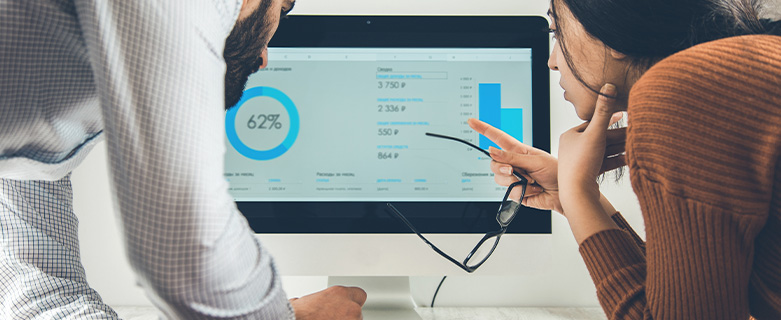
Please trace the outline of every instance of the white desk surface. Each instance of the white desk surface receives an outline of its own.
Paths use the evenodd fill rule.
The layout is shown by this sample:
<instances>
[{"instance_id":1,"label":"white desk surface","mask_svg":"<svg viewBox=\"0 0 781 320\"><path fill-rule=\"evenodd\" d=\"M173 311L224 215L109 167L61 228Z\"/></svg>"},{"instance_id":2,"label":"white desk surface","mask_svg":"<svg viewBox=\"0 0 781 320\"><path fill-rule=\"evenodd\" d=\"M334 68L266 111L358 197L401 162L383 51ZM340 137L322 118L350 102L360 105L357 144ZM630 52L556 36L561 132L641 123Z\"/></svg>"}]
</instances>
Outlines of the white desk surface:
<instances>
[{"instance_id":1,"label":"white desk surface","mask_svg":"<svg viewBox=\"0 0 781 320\"><path fill-rule=\"evenodd\" d=\"M471 308L463 307L459 308L440 307L436 308L418 308L417 311L423 320L543 320L568 320L572 319L585 320L603 320L607 318L600 308ZM154 307L114 307L121 318L127 320L157 320L158 318Z\"/></svg>"}]
</instances>

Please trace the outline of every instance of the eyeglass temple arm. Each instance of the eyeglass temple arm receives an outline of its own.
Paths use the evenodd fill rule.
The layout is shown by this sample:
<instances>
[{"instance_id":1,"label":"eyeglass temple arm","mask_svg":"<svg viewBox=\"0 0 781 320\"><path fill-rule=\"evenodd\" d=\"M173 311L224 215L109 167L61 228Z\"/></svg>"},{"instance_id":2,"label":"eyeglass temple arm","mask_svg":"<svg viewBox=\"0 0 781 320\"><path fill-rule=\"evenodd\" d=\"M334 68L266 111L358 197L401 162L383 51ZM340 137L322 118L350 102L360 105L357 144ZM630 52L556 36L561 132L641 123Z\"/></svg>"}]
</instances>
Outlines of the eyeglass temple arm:
<instances>
[{"instance_id":1,"label":"eyeglass temple arm","mask_svg":"<svg viewBox=\"0 0 781 320\"><path fill-rule=\"evenodd\" d=\"M436 252L462 269L470 274L476 270L467 267L463 264L459 262L442 251L432 243L423 236L408 220L397 208L390 203L387 203L387 205L396 215L398 217L420 238Z\"/></svg>"},{"instance_id":2,"label":"eyeglass temple arm","mask_svg":"<svg viewBox=\"0 0 781 320\"><path fill-rule=\"evenodd\" d=\"M492 158L489 152L465 140L449 136L428 132L424 133L428 136L445 139L454 141L462 143L467 145L471 147L476 150L481 152L490 158ZM521 175L517 170L513 170L513 175L520 181L527 181L527 179Z\"/></svg>"}]
</instances>

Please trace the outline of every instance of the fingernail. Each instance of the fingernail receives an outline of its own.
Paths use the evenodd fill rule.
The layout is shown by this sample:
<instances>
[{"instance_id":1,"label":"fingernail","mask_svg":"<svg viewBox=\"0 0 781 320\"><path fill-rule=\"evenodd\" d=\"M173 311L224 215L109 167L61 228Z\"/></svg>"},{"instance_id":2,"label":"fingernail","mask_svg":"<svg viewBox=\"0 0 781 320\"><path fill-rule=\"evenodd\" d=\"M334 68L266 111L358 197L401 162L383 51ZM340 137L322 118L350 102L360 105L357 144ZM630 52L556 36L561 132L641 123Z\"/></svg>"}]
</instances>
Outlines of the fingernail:
<instances>
[{"instance_id":1,"label":"fingernail","mask_svg":"<svg viewBox=\"0 0 781 320\"><path fill-rule=\"evenodd\" d=\"M614 96L616 92L616 88L613 84L607 83L602 87L601 92L601 93L605 95Z\"/></svg>"},{"instance_id":2,"label":"fingernail","mask_svg":"<svg viewBox=\"0 0 781 320\"><path fill-rule=\"evenodd\" d=\"M499 149L492 146L490 146L489 149L489 153L492 155L497 156L501 156L503 153L503 151Z\"/></svg>"},{"instance_id":3,"label":"fingernail","mask_svg":"<svg viewBox=\"0 0 781 320\"><path fill-rule=\"evenodd\" d=\"M500 172L504 174L511 175L512 173L512 169L509 167L502 167L501 169L500 167Z\"/></svg>"}]
</instances>

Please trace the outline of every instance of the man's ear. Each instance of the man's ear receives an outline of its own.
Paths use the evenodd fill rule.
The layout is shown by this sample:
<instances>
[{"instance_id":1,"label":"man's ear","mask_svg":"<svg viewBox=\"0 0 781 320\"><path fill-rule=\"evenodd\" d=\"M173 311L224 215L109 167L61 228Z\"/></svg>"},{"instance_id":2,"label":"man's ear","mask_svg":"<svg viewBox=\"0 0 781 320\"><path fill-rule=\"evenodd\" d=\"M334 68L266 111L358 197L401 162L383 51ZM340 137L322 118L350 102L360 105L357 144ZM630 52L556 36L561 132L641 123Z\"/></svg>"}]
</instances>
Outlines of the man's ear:
<instances>
[{"instance_id":1,"label":"man's ear","mask_svg":"<svg viewBox=\"0 0 781 320\"><path fill-rule=\"evenodd\" d=\"M251 15L255 8L253 8L253 2L257 2L256 1L250 0L242 0L239 16L237 20L238 21L242 21L247 17Z\"/></svg>"}]
</instances>

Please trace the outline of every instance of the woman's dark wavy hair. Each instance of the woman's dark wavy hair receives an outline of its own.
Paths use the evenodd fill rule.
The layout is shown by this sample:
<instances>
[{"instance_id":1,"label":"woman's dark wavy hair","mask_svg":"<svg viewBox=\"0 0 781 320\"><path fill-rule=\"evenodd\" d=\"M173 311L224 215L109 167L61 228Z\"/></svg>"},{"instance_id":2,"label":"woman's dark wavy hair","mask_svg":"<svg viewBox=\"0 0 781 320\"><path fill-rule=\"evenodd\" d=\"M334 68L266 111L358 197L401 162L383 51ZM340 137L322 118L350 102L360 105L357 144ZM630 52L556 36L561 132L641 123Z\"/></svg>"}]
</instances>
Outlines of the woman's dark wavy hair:
<instances>
[{"instance_id":1,"label":"woman's dark wavy hair","mask_svg":"<svg viewBox=\"0 0 781 320\"><path fill-rule=\"evenodd\" d=\"M632 71L643 73L654 64L668 56L698 44L727 37L750 34L770 34L781 35L781 21L773 21L759 18L760 5L758 0L551 0L550 16L554 19L554 31L567 64L576 79L593 92L600 94L599 87L595 88L584 80L578 69L572 62L565 37L562 33L562 21L559 17L557 5L565 5L589 35L604 43L605 46L624 54L631 60L630 69L625 71L627 78ZM623 174L623 168L619 168L614 175L617 182Z\"/></svg>"},{"instance_id":2,"label":"woman's dark wavy hair","mask_svg":"<svg viewBox=\"0 0 781 320\"><path fill-rule=\"evenodd\" d=\"M562 29L561 21L558 17L557 5L565 5L574 17L581 23L588 34L604 43L608 47L626 55L631 60L633 67L643 72L661 59L698 44L726 37L750 34L772 34L781 35L781 21L772 21L759 18L760 5L759 0L551 0L551 16L555 22L555 33L567 64L577 79L595 93L599 93L599 88L594 88L584 81L577 68L573 64Z\"/></svg>"}]
</instances>

